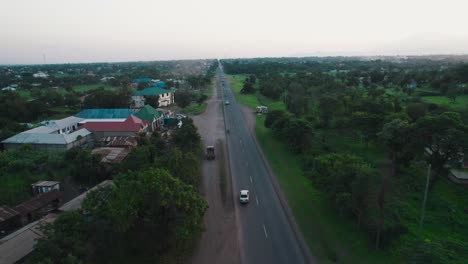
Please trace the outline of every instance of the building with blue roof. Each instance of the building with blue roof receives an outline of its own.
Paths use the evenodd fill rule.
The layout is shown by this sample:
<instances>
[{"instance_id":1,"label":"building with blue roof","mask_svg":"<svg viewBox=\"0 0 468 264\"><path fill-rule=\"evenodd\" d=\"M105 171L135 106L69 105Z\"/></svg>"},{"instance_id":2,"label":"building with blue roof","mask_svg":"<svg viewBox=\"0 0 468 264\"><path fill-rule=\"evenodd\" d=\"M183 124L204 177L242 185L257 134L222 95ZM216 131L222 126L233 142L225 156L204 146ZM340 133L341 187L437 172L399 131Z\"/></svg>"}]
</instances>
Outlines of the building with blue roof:
<instances>
[{"instance_id":1,"label":"building with blue roof","mask_svg":"<svg viewBox=\"0 0 468 264\"><path fill-rule=\"evenodd\" d=\"M165 88L166 87L166 83L163 81L158 81L154 83L153 84L152 86L161 88Z\"/></svg>"},{"instance_id":2,"label":"building with blue roof","mask_svg":"<svg viewBox=\"0 0 468 264\"><path fill-rule=\"evenodd\" d=\"M84 123L85 122L90 121L114 121L114 122L119 120L123 121L129 117L130 115L135 114L138 110L123 108L113 108L111 109L85 109L81 111L77 114L74 116L79 117L85 119Z\"/></svg>"},{"instance_id":3,"label":"building with blue roof","mask_svg":"<svg viewBox=\"0 0 468 264\"><path fill-rule=\"evenodd\" d=\"M144 77L140 78L137 78L132 80L132 83L137 83L135 84L142 83L148 83L152 81L152 78Z\"/></svg>"}]
</instances>

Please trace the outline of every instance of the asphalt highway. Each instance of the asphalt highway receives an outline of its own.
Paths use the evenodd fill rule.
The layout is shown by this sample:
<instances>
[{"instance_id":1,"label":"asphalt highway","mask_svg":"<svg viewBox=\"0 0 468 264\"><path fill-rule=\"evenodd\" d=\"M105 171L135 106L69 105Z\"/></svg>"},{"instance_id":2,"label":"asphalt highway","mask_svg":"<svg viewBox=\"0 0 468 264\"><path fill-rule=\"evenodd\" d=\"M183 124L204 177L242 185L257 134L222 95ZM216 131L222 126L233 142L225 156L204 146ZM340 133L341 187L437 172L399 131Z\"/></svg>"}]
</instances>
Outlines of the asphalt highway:
<instances>
[{"instance_id":1,"label":"asphalt highway","mask_svg":"<svg viewBox=\"0 0 468 264\"><path fill-rule=\"evenodd\" d=\"M223 72L222 66L218 72L222 81L224 113L229 159L236 205L236 212L239 223L239 238L242 263L249 264L270 263L307 263L298 241L273 186L267 169L251 135L246 126L245 120L226 79ZM250 203L244 205L239 203L239 195L242 188L250 191ZM227 99L230 104L224 104Z\"/></svg>"}]
</instances>

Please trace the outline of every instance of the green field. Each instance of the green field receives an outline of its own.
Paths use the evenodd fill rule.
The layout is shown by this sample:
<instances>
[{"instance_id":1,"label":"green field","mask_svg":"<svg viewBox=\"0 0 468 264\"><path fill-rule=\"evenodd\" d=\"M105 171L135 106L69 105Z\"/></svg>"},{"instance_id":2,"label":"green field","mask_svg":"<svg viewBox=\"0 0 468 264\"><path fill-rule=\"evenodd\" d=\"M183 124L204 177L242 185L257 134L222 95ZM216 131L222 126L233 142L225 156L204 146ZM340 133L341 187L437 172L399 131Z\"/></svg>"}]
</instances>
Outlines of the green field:
<instances>
[{"instance_id":1,"label":"green field","mask_svg":"<svg viewBox=\"0 0 468 264\"><path fill-rule=\"evenodd\" d=\"M243 86L243 82L248 75L227 75L230 81L232 90L233 90L237 101L242 104L247 106L253 109L260 105L265 105L269 107L269 110L284 110L286 109L284 105L281 101L275 101L264 96L259 93L258 91L254 94L239 94ZM254 88L258 89L258 84L254 84Z\"/></svg>"},{"instance_id":2,"label":"green field","mask_svg":"<svg viewBox=\"0 0 468 264\"><path fill-rule=\"evenodd\" d=\"M28 100L32 99L32 97L29 90L21 89L17 89L18 94L25 99Z\"/></svg>"},{"instance_id":3,"label":"green field","mask_svg":"<svg viewBox=\"0 0 468 264\"><path fill-rule=\"evenodd\" d=\"M468 95L463 95L457 97L455 102L452 102L451 99L446 96L426 96L422 97L422 101L426 103L431 103L436 104L447 109L455 111L466 111L468 108Z\"/></svg>"},{"instance_id":4,"label":"green field","mask_svg":"<svg viewBox=\"0 0 468 264\"><path fill-rule=\"evenodd\" d=\"M115 90L119 88L119 87L110 86L105 84L93 84L89 85L77 85L72 87L73 90L77 92L86 92L92 90L103 88L106 90Z\"/></svg>"},{"instance_id":5,"label":"green field","mask_svg":"<svg viewBox=\"0 0 468 264\"><path fill-rule=\"evenodd\" d=\"M191 103L190 105L186 107L181 109L181 112L185 114L189 114L196 115L203 113L205 110L207 105L205 104L207 103L202 103L201 105L197 103Z\"/></svg>"}]
</instances>

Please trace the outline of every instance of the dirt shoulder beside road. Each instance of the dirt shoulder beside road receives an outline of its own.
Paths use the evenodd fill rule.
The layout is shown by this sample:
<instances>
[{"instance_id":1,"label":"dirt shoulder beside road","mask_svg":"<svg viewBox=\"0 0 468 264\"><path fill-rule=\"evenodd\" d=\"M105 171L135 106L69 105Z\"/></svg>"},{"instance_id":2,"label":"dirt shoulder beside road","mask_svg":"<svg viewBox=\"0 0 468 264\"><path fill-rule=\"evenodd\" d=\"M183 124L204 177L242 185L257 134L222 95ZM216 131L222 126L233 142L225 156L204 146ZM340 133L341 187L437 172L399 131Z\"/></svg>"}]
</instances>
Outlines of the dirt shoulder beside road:
<instances>
[{"instance_id":1,"label":"dirt shoulder beside road","mask_svg":"<svg viewBox=\"0 0 468 264\"><path fill-rule=\"evenodd\" d=\"M203 145L215 145L216 160L204 160L202 165L203 181L201 188L202 194L209 204L209 207L205 215L205 222L206 230L203 234L198 246L190 263L196 264L219 263L240 263L239 242L237 232L238 233L232 196L231 179L229 172L225 143L224 121L222 109L222 99L219 85L219 81L215 78L213 95L207 102L207 106L206 110L203 114L192 117L202 138Z\"/></svg>"}]
</instances>

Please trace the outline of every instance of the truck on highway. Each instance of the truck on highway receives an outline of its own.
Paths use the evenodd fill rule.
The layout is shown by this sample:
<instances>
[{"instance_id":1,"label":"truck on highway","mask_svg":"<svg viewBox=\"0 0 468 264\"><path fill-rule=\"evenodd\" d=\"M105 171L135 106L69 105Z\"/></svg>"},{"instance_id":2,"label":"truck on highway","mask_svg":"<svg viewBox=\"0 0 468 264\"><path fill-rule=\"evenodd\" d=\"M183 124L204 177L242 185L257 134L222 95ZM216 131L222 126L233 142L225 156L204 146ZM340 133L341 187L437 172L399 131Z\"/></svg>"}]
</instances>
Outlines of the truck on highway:
<instances>
[{"instance_id":1,"label":"truck on highway","mask_svg":"<svg viewBox=\"0 0 468 264\"><path fill-rule=\"evenodd\" d=\"M205 155L205 159L210 160L211 160L215 159L215 155L214 146L206 146Z\"/></svg>"}]
</instances>

